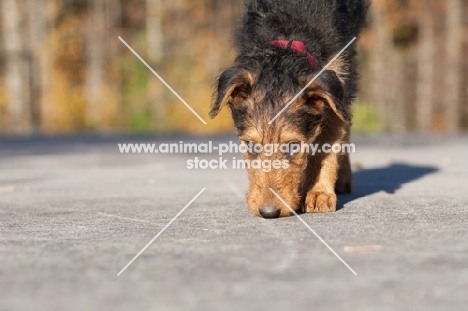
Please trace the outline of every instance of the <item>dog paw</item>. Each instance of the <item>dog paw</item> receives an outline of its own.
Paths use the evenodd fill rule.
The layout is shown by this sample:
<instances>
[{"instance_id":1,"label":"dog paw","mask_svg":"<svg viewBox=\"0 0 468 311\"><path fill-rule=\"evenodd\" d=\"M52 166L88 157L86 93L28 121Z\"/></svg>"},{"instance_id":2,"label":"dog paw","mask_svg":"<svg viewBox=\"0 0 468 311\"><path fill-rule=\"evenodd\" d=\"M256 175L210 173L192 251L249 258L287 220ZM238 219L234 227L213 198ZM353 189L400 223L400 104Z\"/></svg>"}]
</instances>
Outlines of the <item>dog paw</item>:
<instances>
[{"instance_id":1,"label":"dog paw","mask_svg":"<svg viewBox=\"0 0 468 311\"><path fill-rule=\"evenodd\" d=\"M318 192L311 191L307 195L303 212L308 213L327 213L336 211L337 198L334 193Z\"/></svg>"}]
</instances>

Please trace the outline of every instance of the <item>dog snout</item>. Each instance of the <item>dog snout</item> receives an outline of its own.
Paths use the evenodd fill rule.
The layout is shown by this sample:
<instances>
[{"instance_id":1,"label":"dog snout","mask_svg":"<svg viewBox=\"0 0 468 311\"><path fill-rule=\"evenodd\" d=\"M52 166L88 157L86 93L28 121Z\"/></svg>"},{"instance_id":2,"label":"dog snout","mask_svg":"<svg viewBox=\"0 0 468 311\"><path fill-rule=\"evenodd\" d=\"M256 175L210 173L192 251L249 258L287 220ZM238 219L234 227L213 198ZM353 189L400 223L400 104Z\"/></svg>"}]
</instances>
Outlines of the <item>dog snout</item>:
<instances>
[{"instance_id":1,"label":"dog snout","mask_svg":"<svg viewBox=\"0 0 468 311\"><path fill-rule=\"evenodd\" d=\"M281 212L282 211L275 206L276 205L268 204L270 205L265 205L265 206L259 209L259 212L262 217L266 219L274 219L279 217Z\"/></svg>"}]
</instances>

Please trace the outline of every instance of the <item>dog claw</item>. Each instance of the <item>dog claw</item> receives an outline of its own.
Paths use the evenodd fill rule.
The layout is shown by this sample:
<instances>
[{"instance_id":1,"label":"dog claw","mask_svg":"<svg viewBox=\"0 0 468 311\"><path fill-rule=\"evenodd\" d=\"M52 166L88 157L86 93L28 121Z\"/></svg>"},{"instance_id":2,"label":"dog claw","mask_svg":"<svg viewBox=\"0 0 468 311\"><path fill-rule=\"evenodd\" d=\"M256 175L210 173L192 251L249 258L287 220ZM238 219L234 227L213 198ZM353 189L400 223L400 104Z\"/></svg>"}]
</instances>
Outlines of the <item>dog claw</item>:
<instances>
[{"instance_id":1,"label":"dog claw","mask_svg":"<svg viewBox=\"0 0 468 311\"><path fill-rule=\"evenodd\" d=\"M337 199L335 193L315 192L309 192L306 199L305 206L303 211L306 213L324 213L335 212L336 210Z\"/></svg>"}]
</instances>

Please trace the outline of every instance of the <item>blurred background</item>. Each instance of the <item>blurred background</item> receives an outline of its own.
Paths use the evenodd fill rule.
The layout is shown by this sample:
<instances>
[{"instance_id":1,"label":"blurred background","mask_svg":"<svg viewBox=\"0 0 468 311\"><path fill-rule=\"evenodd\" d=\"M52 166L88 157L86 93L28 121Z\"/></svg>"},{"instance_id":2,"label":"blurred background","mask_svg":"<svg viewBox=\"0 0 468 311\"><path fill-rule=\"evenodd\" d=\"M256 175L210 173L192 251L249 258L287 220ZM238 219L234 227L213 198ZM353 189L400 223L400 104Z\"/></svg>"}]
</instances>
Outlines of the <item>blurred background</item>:
<instances>
[{"instance_id":1,"label":"blurred background","mask_svg":"<svg viewBox=\"0 0 468 311\"><path fill-rule=\"evenodd\" d=\"M216 78L234 59L231 41L231 32L242 11L242 0L0 0L0 136L56 135L80 133L182 133L205 134L232 132L232 123L227 109L219 118L210 122L207 115ZM467 130L468 123L468 0L373 0L368 25L359 42L359 55L361 70L361 91L354 108L354 133L415 132L451 133ZM120 35L210 124L205 126L117 39Z\"/></svg>"}]
</instances>

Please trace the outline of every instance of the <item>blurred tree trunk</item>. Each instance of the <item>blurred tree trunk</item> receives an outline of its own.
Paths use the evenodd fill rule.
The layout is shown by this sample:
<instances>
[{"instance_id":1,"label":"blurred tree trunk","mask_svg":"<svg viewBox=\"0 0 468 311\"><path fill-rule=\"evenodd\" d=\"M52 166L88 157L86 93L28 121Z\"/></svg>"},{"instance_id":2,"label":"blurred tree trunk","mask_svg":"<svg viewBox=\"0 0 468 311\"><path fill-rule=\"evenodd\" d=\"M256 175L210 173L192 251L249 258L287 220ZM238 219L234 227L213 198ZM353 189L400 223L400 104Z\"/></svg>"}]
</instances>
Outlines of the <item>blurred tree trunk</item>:
<instances>
[{"instance_id":1,"label":"blurred tree trunk","mask_svg":"<svg viewBox=\"0 0 468 311\"><path fill-rule=\"evenodd\" d=\"M388 127L393 132L397 132L401 133L406 131L406 105L409 105L406 99L407 94L406 89L408 84L405 73L406 67L404 51L395 51L387 61L387 64L391 64L386 74L390 76L390 85L387 86L388 91L391 95L391 102L390 100L386 103L390 120Z\"/></svg>"},{"instance_id":2,"label":"blurred tree trunk","mask_svg":"<svg viewBox=\"0 0 468 311\"><path fill-rule=\"evenodd\" d=\"M9 99L8 107L9 123L12 132L19 134L28 132L30 129L30 117L28 114L27 64L25 60L24 50L22 36L21 22L22 16L21 4L16 0L2 0L1 3L3 26L3 31L6 67L5 74L5 81Z\"/></svg>"},{"instance_id":3,"label":"blurred tree trunk","mask_svg":"<svg viewBox=\"0 0 468 311\"><path fill-rule=\"evenodd\" d=\"M432 12L433 8L433 0L423 0L419 23L420 33L420 38L418 54L418 67L417 100L416 107L418 128L423 131L429 131L431 130L434 101L434 84L436 43L435 32L434 17Z\"/></svg>"},{"instance_id":4,"label":"blurred tree trunk","mask_svg":"<svg viewBox=\"0 0 468 311\"><path fill-rule=\"evenodd\" d=\"M40 52L41 62L41 82L42 98L40 115L41 121L41 130L47 132L54 124L56 110L55 99L53 88L54 64L54 60L56 53L51 39L55 37L56 30L54 27L59 9L58 7L58 3L54 1L45 1L43 10L44 14L44 27L45 34L43 47Z\"/></svg>"},{"instance_id":5,"label":"blurred tree trunk","mask_svg":"<svg viewBox=\"0 0 468 311\"><path fill-rule=\"evenodd\" d=\"M209 67L209 72L219 74L220 68L220 57L222 47L220 43L226 36L224 31L223 33L223 27L227 21L224 20L224 16L223 12L225 3L220 1L213 1L212 22L212 26L214 30L214 41L210 43L210 47L208 50Z\"/></svg>"},{"instance_id":6,"label":"blurred tree trunk","mask_svg":"<svg viewBox=\"0 0 468 311\"><path fill-rule=\"evenodd\" d=\"M32 127L34 132L39 132L41 127L41 108L42 92L41 73L45 71L44 66L41 66L41 57L40 53L45 34L44 0L28 0L29 26L29 90L30 88L29 97Z\"/></svg>"},{"instance_id":7,"label":"blurred tree trunk","mask_svg":"<svg viewBox=\"0 0 468 311\"><path fill-rule=\"evenodd\" d=\"M468 36L464 35L463 38L463 42L464 48L463 53L464 57L463 66L462 73L463 71L463 80L462 85L467 87L462 90L463 97L462 95L463 102L462 103L463 109L462 124L464 131L468 130ZM468 22L466 22L466 16L468 16L468 3L464 2L463 16L465 16L465 22L462 28L462 33L464 34L468 33Z\"/></svg>"},{"instance_id":8,"label":"blurred tree trunk","mask_svg":"<svg viewBox=\"0 0 468 311\"><path fill-rule=\"evenodd\" d=\"M417 120L417 94L418 72L418 61L417 56L418 52L416 44L406 53L404 66L405 78L404 88L405 94L405 101L404 113L406 121L406 131L418 131ZM413 83L409 82L413 81Z\"/></svg>"},{"instance_id":9,"label":"blurred tree trunk","mask_svg":"<svg viewBox=\"0 0 468 311\"><path fill-rule=\"evenodd\" d=\"M445 76L445 93L444 100L445 130L450 133L458 131L461 125L461 98L460 94L462 79L462 50L463 46L462 37L463 18L462 14L463 10L462 4L462 0L446 0L446 40L445 44L446 52L445 58L446 62L446 67L444 72Z\"/></svg>"},{"instance_id":10,"label":"blurred tree trunk","mask_svg":"<svg viewBox=\"0 0 468 311\"><path fill-rule=\"evenodd\" d=\"M147 9L146 22L146 34L148 61L157 73L161 67L160 64L162 63L164 56L164 52L163 48L164 44L164 38L162 28L163 0L146 0ZM150 108L150 112L152 116L153 128L157 131L162 131L164 128L166 113L165 101L163 96L162 85L158 78L153 74L149 72L150 76L148 81L147 98Z\"/></svg>"},{"instance_id":11,"label":"blurred tree trunk","mask_svg":"<svg viewBox=\"0 0 468 311\"><path fill-rule=\"evenodd\" d=\"M106 10L107 19L106 38L112 38L106 44L108 61L107 62L113 65L109 67L112 73L112 74L108 76L108 82L107 86L112 97L111 106L115 110L113 115L107 120L109 125L122 125L123 109L121 109L122 97L122 76L119 72L119 69L121 52L124 47L121 42L117 37L122 34L122 16L123 18L122 4L122 0L107 0L107 6Z\"/></svg>"},{"instance_id":12,"label":"blurred tree trunk","mask_svg":"<svg viewBox=\"0 0 468 311\"><path fill-rule=\"evenodd\" d=\"M378 115L384 130L389 130L391 127L391 118L390 114L391 110L390 104L391 94L391 82L392 78L389 74L389 63L394 52L394 48L392 40L392 29L388 22L387 9L384 1L374 1L371 11L373 23L372 38L373 43L371 54L371 64L372 88L372 100L377 108Z\"/></svg>"},{"instance_id":13,"label":"blurred tree trunk","mask_svg":"<svg viewBox=\"0 0 468 311\"><path fill-rule=\"evenodd\" d=\"M87 42L86 46L87 50L87 72L86 91L87 97L86 118L88 126L95 127L99 127L102 104L104 98L102 90L104 79L105 45L105 31L106 21L105 11L107 0L102 0L98 1L92 0L88 0L89 14L89 20L87 34Z\"/></svg>"}]
</instances>

